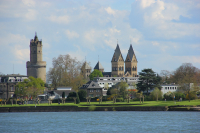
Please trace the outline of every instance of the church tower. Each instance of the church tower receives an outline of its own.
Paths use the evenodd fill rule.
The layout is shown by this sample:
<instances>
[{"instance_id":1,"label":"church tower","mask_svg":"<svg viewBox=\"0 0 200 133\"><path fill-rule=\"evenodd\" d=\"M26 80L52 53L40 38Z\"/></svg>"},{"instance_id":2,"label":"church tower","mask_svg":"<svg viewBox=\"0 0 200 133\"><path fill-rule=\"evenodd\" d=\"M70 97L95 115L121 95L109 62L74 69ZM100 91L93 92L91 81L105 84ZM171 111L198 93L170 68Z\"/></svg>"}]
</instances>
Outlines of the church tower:
<instances>
[{"instance_id":1,"label":"church tower","mask_svg":"<svg viewBox=\"0 0 200 133\"><path fill-rule=\"evenodd\" d=\"M41 78L45 83L46 81L46 63L47 62L43 61L42 56L42 41L39 41L37 35L36 33L34 39L31 39L30 44L30 61L28 61L26 62L27 72L27 76L32 76L36 78Z\"/></svg>"},{"instance_id":2,"label":"church tower","mask_svg":"<svg viewBox=\"0 0 200 133\"><path fill-rule=\"evenodd\" d=\"M89 74L90 76L91 72L92 69L86 61L82 64L84 65L81 67L81 71L85 79L89 79Z\"/></svg>"},{"instance_id":3,"label":"church tower","mask_svg":"<svg viewBox=\"0 0 200 133\"><path fill-rule=\"evenodd\" d=\"M138 62L132 46L133 45L130 45L127 56L125 62L125 75L128 77L137 77L137 62Z\"/></svg>"},{"instance_id":4,"label":"church tower","mask_svg":"<svg viewBox=\"0 0 200 133\"><path fill-rule=\"evenodd\" d=\"M112 70L111 75L112 77L116 76L119 77L123 77L124 75L124 60L122 55L118 44L117 45L117 46L115 50L114 54L111 61L112 66Z\"/></svg>"}]
</instances>

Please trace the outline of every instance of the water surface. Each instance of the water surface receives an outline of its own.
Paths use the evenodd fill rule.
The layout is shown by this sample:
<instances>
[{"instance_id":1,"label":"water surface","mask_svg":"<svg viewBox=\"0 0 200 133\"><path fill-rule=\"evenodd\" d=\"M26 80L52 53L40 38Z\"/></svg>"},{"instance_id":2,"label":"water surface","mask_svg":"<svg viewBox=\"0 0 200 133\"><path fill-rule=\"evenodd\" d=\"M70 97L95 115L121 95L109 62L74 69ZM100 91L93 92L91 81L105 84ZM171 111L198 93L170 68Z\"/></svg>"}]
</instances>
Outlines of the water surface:
<instances>
[{"instance_id":1,"label":"water surface","mask_svg":"<svg viewBox=\"0 0 200 133\"><path fill-rule=\"evenodd\" d=\"M104 112L99 112L37 112L15 113L0 113L0 131L1 133L27 132L29 133L34 132L58 132L56 133L63 132L69 132L73 133L75 132L88 133L93 133L110 132L108 133L117 132L136 132L142 132L140 133L149 132L185 132L200 133L200 112L186 112L156 111L149 112L143 111L122 111L124 112L112 111Z\"/></svg>"}]
</instances>

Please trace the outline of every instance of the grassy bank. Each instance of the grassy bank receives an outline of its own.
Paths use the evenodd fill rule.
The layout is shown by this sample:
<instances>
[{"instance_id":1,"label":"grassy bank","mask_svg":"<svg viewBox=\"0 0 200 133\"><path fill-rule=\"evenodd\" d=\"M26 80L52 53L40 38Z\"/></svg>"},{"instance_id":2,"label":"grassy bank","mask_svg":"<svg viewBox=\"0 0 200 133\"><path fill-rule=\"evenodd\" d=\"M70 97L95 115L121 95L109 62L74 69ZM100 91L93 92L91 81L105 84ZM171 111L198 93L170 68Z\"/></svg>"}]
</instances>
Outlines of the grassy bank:
<instances>
[{"instance_id":1,"label":"grassy bank","mask_svg":"<svg viewBox=\"0 0 200 133\"><path fill-rule=\"evenodd\" d=\"M101 106L105 106L109 107L109 106L111 107L116 106L120 107L121 105L121 107L126 106L126 107L131 106L179 106L177 105L184 106L200 106L200 100L191 100L190 102L188 101L175 102L173 101L144 101L144 103L140 103L139 101L131 101L130 103L124 102L116 102L114 105L112 101L105 101L101 103L103 104L99 104L99 102L91 102L90 105L85 102L81 102L80 104L68 103L63 104L53 103L50 105L47 103L43 103L38 105L38 104L35 106L74 106L85 107L92 105L95 105L100 107ZM0 107L21 107L30 106L34 106L36 105L35 104L31 104L17 105L13 104L13 106L10 104L8 104L6 105L1 106L0 104Z\"/></svg>"}]
</instances>

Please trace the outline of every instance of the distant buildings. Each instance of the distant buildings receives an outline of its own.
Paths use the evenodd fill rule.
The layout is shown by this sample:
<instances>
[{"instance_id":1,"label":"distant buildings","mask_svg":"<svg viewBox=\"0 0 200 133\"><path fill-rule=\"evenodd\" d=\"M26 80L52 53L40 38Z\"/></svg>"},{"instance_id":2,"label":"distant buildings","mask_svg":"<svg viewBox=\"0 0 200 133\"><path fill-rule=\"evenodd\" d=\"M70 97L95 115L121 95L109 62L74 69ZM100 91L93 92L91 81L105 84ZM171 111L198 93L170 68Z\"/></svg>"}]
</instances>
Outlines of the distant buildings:
<instances>
[{"instance_id":1,"label":"distant buildings","mask_svg":"<svg viewBox=\"0 0 200 133\"><path fill-rule=\"evenodd\" d=\"M4 75L0 76L0 99L9 99L7 98L13 97L15 90L15 84L16 86L18 82L21 82L25 80L23 79L27 79L27 76L23 75L15 74L12 74L8 75Z\"/></svg>"}]
</instances>

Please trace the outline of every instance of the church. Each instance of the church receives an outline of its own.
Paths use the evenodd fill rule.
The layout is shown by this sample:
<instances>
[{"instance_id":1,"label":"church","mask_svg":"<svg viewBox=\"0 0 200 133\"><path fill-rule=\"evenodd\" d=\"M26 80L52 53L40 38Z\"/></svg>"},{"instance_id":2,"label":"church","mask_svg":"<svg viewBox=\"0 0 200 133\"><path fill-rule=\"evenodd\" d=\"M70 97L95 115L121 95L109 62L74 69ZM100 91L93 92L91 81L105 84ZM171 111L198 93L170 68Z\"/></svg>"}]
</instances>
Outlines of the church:
<instances>
[{"instance_id":1,"label":"church","mask_svg":"<svg viewBox=\"0 0 200 133\"><path fill-rule=\"evenodd\" d=\"M138 62L135 53L133 49L132 45L131 43L125 60L125 62L120 49L119 44L117 44L117 46L114 52L113 56L111 60L111 68L112 68L111 72L104 72L104 69L99 60L94 68L100 71L101 71L104 77L138 77L137 72L137 64ZM89 66L87 62L86 61L82 67L82 71L84 68L85 72L85 77L89 77L92 68L90 67ZM124 66L125 64L125 68Z\"/></svg>"}]
</instances>

